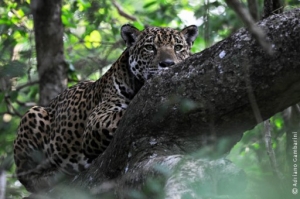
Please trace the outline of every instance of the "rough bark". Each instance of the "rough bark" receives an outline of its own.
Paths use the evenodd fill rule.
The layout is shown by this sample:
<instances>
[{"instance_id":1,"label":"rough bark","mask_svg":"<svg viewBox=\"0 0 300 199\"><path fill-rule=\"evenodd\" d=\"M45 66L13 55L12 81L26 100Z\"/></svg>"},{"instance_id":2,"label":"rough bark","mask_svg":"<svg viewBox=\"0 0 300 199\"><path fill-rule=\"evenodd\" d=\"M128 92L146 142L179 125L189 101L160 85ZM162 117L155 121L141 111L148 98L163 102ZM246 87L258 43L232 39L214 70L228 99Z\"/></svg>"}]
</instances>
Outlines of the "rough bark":
<instances>
[{"instance_id":1,"label":"rough bark","mask_svg":"<svg viewBox=\"0 0 300 199\"><path fill-rule=\"evenodd\" d=\"M133 188L141 188L147 177L157 175L156 165L162 165L171 170L177 167L179 174L171 172L161 184L165 184L166 197L172 198L169 188L188 189L179 185L182 181L178 180L185 176L199 176L200 183L208 178L201 178L200 171L207 173L204 168L211 167L215 170L221 172L227 170L224 174L217 175L214 179L210 179L208 183L223 181L226 185L232 176L243 176L239 170L233 168L234 172L228 172L228 165L224 163L216 164L192 157L186 155L208 146L212 146L211 154L216 150L215 143L225 137L229 140L227 147L220 155L225 154L241 137L243 133L256 125L260 117L264 120L292 105L300 101L300 48L299 44L300 40L300 8L280 15L273 15L257 24L266 32L268 42L272 44L273 55L267 54L247 30L241 29L228 38L201 52L194 55L163 74L149 81L132 101L117 130L113 141L104 153L98 157L90 168L75 178L72 185L78 185L82 188L98 193L104 192L108 189L120 194L119 197L126 197L126 190ZM226 165L220 169L220 165Z\"/></svg>"},{"instance_id":2,"label":"rough bark","mask_svg":"<svg viewBox=\"0 0 300 199\"><path fill-rule=\"evenodd\" d=\"M61 19L61 0L31 0L31 10L33 15L34 23L34 29L36 46L37 60L37 65L39 77L40 97L39 101L39 105L44 106L48 104L51 99L55 97L60 93L66 88L67 78L67 65L64 59L63 46L63 27Z\"/></svg>"}]
</instances>

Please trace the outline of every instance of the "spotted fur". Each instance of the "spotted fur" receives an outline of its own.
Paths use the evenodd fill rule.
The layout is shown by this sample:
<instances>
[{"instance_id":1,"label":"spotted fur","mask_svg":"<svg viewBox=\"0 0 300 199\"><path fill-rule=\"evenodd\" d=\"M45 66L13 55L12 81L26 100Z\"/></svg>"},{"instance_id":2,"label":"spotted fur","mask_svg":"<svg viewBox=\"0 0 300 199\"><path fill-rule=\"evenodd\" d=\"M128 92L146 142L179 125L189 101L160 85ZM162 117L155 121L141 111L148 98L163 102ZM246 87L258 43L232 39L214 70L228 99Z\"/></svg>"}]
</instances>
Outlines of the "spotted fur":
<instances>
[{"instance_id":1,"label":"spotted fur","mask_svg":"<svg viewBox=\"0 0 300 199\"><path fill-rule=\"evenodd\" d=\"M190 56L190 49L198 32L196 26L190 26L180 31L168 28L149 27L141 31L130 25L124 25L121 30L122 37L127 45L126 49L119 58L106 73L98 80L94 82L90 81L82 82L66 90L50 102L49 106L45 107L36 106L31 108L23 117L19 125L17 137L14 143L14 157L17 168L17 174L18 178L28 191L35 192L49 188L55 183L55 174L60 172L67 175L74 175L88 168L92 161L107 148L121 119L125 112L128 105L147 79L156 74L160 70L166 69Z\"/></svg>"}]
</instances>

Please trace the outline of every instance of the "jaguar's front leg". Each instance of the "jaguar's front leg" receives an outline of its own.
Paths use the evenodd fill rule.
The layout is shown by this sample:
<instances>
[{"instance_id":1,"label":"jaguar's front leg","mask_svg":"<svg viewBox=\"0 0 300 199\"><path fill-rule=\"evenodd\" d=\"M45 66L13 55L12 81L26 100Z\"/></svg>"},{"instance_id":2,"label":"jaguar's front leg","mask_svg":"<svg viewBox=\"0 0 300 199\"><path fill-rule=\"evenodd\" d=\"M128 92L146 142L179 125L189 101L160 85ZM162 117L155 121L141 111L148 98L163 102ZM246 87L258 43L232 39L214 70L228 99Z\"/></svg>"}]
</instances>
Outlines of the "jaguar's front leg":
<instances>
[{"instance_id":1,"label":"jaguar's front leg","mask_svg":"<svg viewBox=\"0 0 300 199\"><path fill-rule=\"evenodd\" d=\"M96 107L94 109L88 118L87 124L84 132L82 145L83 151L86 157L90 159L94 159L100 155L108 146L118 126L119 122L124 114L126 110L127 105L123 103L115 102L114 103L110 102L104 101Z\"/></svg>"}]
</instances>

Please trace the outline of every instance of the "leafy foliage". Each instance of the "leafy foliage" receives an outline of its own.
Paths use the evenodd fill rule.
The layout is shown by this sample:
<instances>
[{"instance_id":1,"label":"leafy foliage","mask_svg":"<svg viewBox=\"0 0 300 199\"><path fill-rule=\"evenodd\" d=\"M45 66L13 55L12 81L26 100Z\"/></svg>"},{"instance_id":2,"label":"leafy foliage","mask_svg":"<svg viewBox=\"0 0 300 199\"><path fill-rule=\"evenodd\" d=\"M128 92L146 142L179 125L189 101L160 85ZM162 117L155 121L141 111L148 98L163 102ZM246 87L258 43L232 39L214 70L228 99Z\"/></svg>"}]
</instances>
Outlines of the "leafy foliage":
<instances>
[{"instance_id":1,"label":"leafy foliage","mask_svg":"<svg viewBox=\"0 0 300 199\"><path fill-rule=\"evenodd\" d=\"M65 28L64 42L66 59L69 63L69 86L83 79L98 79L116 58L120 55L124 48L120 35L120 27L128 22L142 30L145 25L158 26L167 26L177 28L182 28L187 25L196 24L199 28L200 36L195 42L193 52L198 52L218 41L225 38L243 25L234 12L230 10L224 1L209 0L175 0L150 0L140 1L132 0L116 1L100 0L96 1L80 0L64 0L63 2L61 18ZM18 198L27 194L13 175L14 169L12 162L12 145L20 118L30 106L34 105L38 99L38 79L32 17L30 11L30 0L2 0L0 6L0 124L0 174L3 169L8 173L8 177L6 198ZM249 177L250 185L246 193L254 198L280 198L281 195L274 195L274 190L279 186L271 182L274 178L261 133L263 128L259 125L254 129L246 132L243 138L230 153L229 158L245 170ZM279 113L271 119L273 148L278 158L279 169L285 174L289 172L285 152L287 140L282 117ZM150 192L162 192L161 187L156 187L156 179L149 179L146 189ZM288 8L299 6L299 0L286 0ZM135 198L145 198L148 191L144 193L132 193ZM183 102L186 107L192 106L191 102ZM262 1L258 1L260 12L262 9ZM270 190L267 195L266 189Z\"/></svg>"}]
</instances>

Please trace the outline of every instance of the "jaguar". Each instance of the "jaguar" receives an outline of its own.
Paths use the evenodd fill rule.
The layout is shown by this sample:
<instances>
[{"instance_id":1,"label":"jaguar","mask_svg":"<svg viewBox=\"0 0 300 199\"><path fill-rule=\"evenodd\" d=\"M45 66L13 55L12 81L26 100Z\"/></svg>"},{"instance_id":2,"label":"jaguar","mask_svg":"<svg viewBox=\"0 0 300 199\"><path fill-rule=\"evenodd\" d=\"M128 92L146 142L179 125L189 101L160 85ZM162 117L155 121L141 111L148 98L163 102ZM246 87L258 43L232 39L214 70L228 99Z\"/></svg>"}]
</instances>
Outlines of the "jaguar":
<instances>
[{"instance_id":1,"label":"jaguar","mask_svg":"<svg viewBox=\"0 0 300 199\"><path fill-rule=\"evenodd\" d=\"M96 81L84 81L67 89L55 98L46 107L36 106L29 109L21 119L18 129L17 136L14 142L14 158L16 165L16 173L19 180L29 192L38 192L51 188L57 181L56 173L61 173L65 175L73 176L88 168L95 158L107 148L130 102L148 79L182 61L191 55L190 51L194 41L198 34L197 26L192 25L180 30L158 27L147 27L141 31L131 25L127 24L121 27L121 36L126 45L126 49L106 73Z\"/></svg>"}]
</instances>

